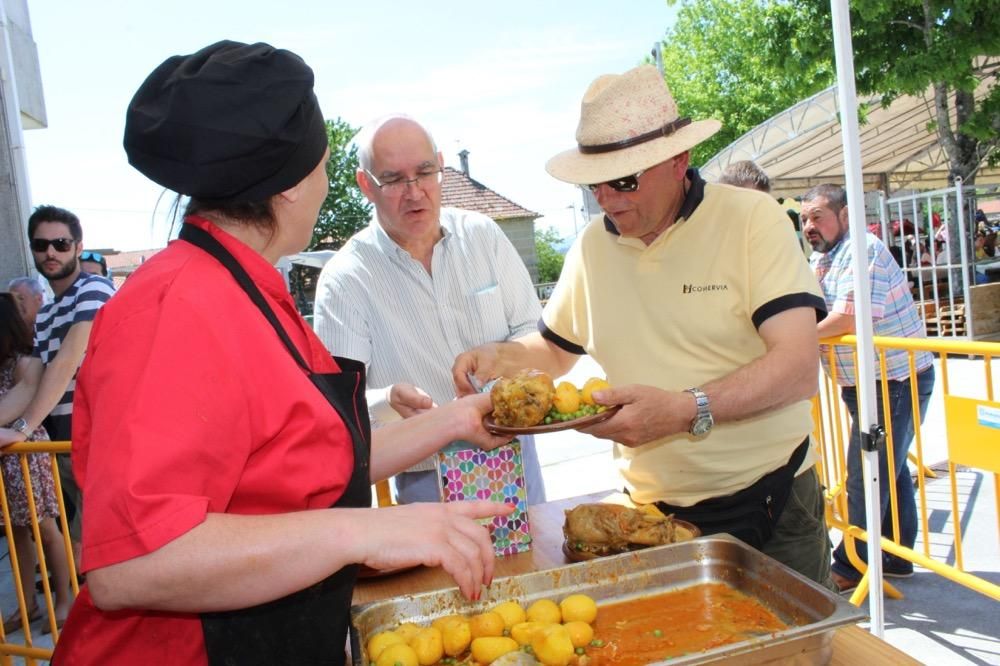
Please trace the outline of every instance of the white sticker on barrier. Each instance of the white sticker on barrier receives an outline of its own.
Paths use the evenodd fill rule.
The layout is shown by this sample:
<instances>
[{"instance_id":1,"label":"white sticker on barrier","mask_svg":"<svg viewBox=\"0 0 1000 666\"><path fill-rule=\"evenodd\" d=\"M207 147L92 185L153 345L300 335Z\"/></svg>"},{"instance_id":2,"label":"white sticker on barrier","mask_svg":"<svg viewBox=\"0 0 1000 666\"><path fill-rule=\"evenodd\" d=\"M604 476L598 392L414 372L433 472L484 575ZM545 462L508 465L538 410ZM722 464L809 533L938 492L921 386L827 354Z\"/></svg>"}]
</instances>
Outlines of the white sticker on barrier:
<instances>
[{"instance_id":1,"label":"white sticker on barrier","mask_svg":"<svg viewBox=\"0 0 1000 666\"><path fill-rule=\"evenodd\" d=\"M979 425L996 429L1000 429L1000 409L993 407L982 405L977 405L977 420Z\"/></svg>"}]
</instances>

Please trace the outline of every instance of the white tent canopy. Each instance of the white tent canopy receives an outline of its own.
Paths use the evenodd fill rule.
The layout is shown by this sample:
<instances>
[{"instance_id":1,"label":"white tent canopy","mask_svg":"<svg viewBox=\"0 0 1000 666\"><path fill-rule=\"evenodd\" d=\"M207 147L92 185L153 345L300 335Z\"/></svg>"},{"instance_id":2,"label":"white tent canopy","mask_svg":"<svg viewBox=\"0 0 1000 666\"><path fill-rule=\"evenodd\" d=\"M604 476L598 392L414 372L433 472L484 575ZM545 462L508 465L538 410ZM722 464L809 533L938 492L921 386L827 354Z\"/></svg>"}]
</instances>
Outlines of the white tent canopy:
<instances>
[{"instance_id":1,"label":"white tent canopy","mask_svg":"<svg viewBox=\"0 0 1000 666\"><path fill-rule=\"evenodd\" d=\"M836 86L834 85L774 116L739 138L708 161L701 169L702 176L710 182L717 180L727 165L740 160L752 160L769 174L774 196L797 196L814 185L827 182L845 183L844 158ZM904 188L921 189L939 189L947 186L948 160L939 142L937 132L927 130L935 118L933 92L929 88L922 96L902 96L883 108L878 96L859 101L869 109L859 131L864 191L881 190L892 193ZM984 77L976 91L976 99L982 98L996 81L997 59L983 62ZM1000 169L982 168L976 178L977 185L1000 184Z\"/></svg>"}]
</instances>

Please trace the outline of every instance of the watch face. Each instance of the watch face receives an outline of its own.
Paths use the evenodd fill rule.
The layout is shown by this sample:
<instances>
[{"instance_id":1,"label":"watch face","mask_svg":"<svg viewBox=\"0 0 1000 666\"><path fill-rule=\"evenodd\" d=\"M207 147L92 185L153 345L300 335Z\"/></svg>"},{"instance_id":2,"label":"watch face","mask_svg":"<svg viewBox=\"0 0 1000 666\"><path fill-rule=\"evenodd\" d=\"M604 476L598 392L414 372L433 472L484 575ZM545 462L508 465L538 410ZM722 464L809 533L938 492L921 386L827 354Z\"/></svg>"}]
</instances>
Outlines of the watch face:
<instances>
[{"instance_id":1,"label":"watch face","mask_svg":"<svg viewBox=\"0 0 1000 666\"><path fill-rule=\"evenodd\" d=\"M708 417L700 418L695 421L691 428L691 434L698 436L707 434L711 429L713 425L713 420L709 415Z\"/></svg>"}]
</instances>

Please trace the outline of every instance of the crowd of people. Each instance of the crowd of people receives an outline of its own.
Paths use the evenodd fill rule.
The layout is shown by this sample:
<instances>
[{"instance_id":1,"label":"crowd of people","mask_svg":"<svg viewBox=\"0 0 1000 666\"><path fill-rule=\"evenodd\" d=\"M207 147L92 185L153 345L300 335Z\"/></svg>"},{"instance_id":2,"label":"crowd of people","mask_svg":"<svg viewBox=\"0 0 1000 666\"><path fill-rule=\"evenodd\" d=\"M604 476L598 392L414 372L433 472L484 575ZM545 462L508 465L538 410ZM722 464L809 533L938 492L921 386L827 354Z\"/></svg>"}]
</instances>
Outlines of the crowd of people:
<instances>
[{"instance_id":1,"label":"crowd of people","mask_svg":"<svg viewBox=\"0 0 1000 666\"><path fill-rule=\"evenodd\" d=\"M85 583L73 604L57 546L53 478L33 463L31 480L57 589L55 663L340 663L358 567L442 566L471 600L492 580L494 550L478 519L509 514L511 506L488 502L442 503L434 453L449 445L492 449L508 443L482 426L491 405L480 385L530 366L561 377L586 353L599 362L613 387L593 393L597 403L622 409L585 432L615 442L613 463L630 498L699 525L704 534L728 532L832 591L851 589L861 575L829 541L810 413L820 365L836 377L853 420L858 420L855 374L849 349L830 354L818 341L854 330L854 301L847 199L841 186L821 185L802 196L802 233L814 251L807 261L786 210L769 193L769 178L751 162L734 165L719 183L708 183L690 163L692 149L719 131L718 121L683 117L656 67L647 66L597 78L583 94L575 144L546 163L553 178L590 189L604 213L570 248L558 285L542 310L523 262L496 223L481 214L441 206L443 159L425 126L407 115L389 114L371 122L359 133L357 183L374 208L372 220L323 269L316 294L314 331L299 314L273 264L307 246L327 189L328 139L310 68L296 54L267 45L223 42L167 59L144 80L126 110L124 145L130 164L151 180L187 198L180 238L144 264L115 292L102 254L84 250L81 222L65 209L41 205L27 223L34 264L56 298L44 304L40 282L18 278L0 302L0 445L46 438L72 440L72 455L58 467ZM903 276L883 243L867 236L876 334L918 337L923 332ZM917 527L905 458L914 424L906 362L891 358L887 375L902 541L911 546ZM859 437L857 426L850 439L848 492L851 523L862 526ZM528 502L546 500L534 442L520 438ZM371 509L371 483L395 475L399 505ZM6 455L2 471L12 505L25 502L20 470ZM917 357L921 416L935 380L929 355ZM33 561L26 553L20 578L33 591ZM907 563L889 559L886 573L908 576ZM14 537L19 556L30 539L20 530Z\"/></svg>"}]
</instances>

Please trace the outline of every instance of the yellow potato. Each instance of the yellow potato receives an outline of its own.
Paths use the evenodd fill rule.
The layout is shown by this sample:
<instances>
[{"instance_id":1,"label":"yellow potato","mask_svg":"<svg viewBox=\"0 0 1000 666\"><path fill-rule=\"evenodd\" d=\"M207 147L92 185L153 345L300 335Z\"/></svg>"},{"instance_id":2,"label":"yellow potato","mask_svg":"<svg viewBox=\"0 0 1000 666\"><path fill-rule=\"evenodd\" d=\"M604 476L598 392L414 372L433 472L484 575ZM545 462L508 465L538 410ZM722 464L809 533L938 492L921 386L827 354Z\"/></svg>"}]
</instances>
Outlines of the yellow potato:
<instances>
[{"instance_id":1,"label":"yellow potato","mask_svg":"<svg viewBox=\"0 0 1000 666\"><path fill-rule=\"evenodd\" d=\"M575 594L567 597L562 600L559 605L564 622L580 621L588 623L592 623L596 619L597 613L597 606L595 601L587 595L581 594Z\"/></svg>"},{"instance_id":2,"label":"yellow potato","mask_svg":"<svg viewBox=\"0 0 1000 666\"><path fill-rule=\"evenodd\" d=\"M520 645L530 645L536 632L549 625L546 623L528 621L516 624L511 627L510 632L511 637Z\"/></svg>"},{"instance_id":3,"label":"yellow potato","mask_svg":"<svg viewBox=\"0 0 1000 666\"><path fill-rule=\"evenodd\" d=\"M473 640L471 644L471 653L474 660L481 664L489 664L506 654L517 651L519 647L518 643L513 639L506 637L481 637Z\"/></svg>"},{"instance_id":4,"label":"yellow potato","mask_svg":"<svg viewBox=\"0 0 1000 666\"><path fill-rule=\"evenodd\" d=\"M418 660L417 655L413 648L403 643L398 643L386 647L375 662L376 666L420 666Z\"/></svg>"},{"instance_id":5,"label":"yellow potato","mask_svg":"<svg viewBox=\"0 0 1000 666\"><path fill-rule=\"evenodd\" d=\"M574 646L566 628L561 625L550 625L538 631L535 635L531 643L533 655L545 666L567 666L575 653Z\"/></svg>"},{"instance_id":6,"label":"yellow potato","mask_svg":"<svg viewBox=\"0 0 1000 666\"><path fill-rule=\"evenodd\" d=\"M435 619L431 622L431 626L437 628L443 632L446 625L450 624L457 621L460 622L468 622L468 619L464 616L456 614L444 616Z\"/></svg>"},{"instance_id":7,"label":"yellow potato","mask_svg":"<svg viewBox=\"0 0 1000 666\"><path fill-rule=\"evenodd\" d=\"M535 602L527 609L526 615L528 622L539 622L549 624L561 624L562 618L559 606L554 602L548 599L542 599Z\"/></svg>"},{"instance_id":8,"label":"yellow potato","mask_svg":"<svg viewBox=\"0 0 1000 666\"><path fill-rule=\"evenodd\" d=\"M407 644L411 642L416 633L421 630L421 627L413 623L408 622L399 625L392 631L402 637Z\"/></svg>"},{"instance_id":9,"label":"yellow potato","mask_svg":"<svg viewBox=\"0 0 1000 666\"><path fill-rule=\"evenodd\" d=\"M369 639L367 646L368 656L370 661L377 660L382 651L393 644L404 644L405 642L402 636L393 631L385 631L376 634Z\"/></svg>"},{"instance_id":10,"label":"yellow potato","mask_svg":"<svg viewBox=\"0 0 1000 666\"><path fill-rule=\"evenodd\" d=\"M447 622L442 630L442 637L443 649L446 655L454 657L459 655L468 648L472 640L470 623L463 618L462 621Z\"/></svg>"},{"instance_id":11,"label":"yellow potato","mask_svg":"<svg viewBox=\"0 0 1000 666\"><path fill-rule=\"evenodd\" d=\"M571 382L563 381L556 388L553 404L557 411L562 414L569 414L578 410L580 406L580 394L577 388Z\"/></svg>"},{"instance_id":12,"label":"yellow potato","mask_svg":"<svg viewBox=\"0 0 1000 666\"><path fill-rule=\"evenodd\" d=\"M471 637L474 640L481 637L495 637L502 636L505 626L504 618L499 614L493 611L487 612L473 616L470 620Z\"/></svg>"},{"instance_id":13,"label":"yellow potato","mask_svg":"<svg viewBox=\"0 0 1000 666\"><path fill-rule=\"evenodd\" d=\"M526 613L519 603L515 601L506 601L491 609L496 613L500 615L504 621L505 628L509 629L516 624L526 621Z\"/></svg>"},{"instance_id":14,"label":"yellow potato","mask_svg":"<svg viewBox=\"0 0 1000 666\"><path fill-rule=\"evenodd\" d=\"M610 388L610 384L604 379L593 377L586 381L580 392L581 399L585 404L592 405L596 404L592 396L593 392Z\"/></svg>"},{"instance_id":15,"label":"yellow potato","mask_svg":"<svg viewBox=\"0 0 1000 666\"><path fill-rule=\"evenodd\" d=\"M563 625L569 634L572 643L575 648L582 647L586 647L593 639L594 635L594 631L590 624L580 621L571 621Z\"/></svg>"},{"instance_id":16,"label":"yellow potato","mask_svg":"<svg viewBox=\"0 0 1000 666\"><path fill-rule=\"evenodd\" d=\"M410 645L414 649L418 661L421 666L429 666L440 661L444 655L443 644L443 640L441 631L433 627L419 629L412 639Z\"/></svg>"}]
</instances>

